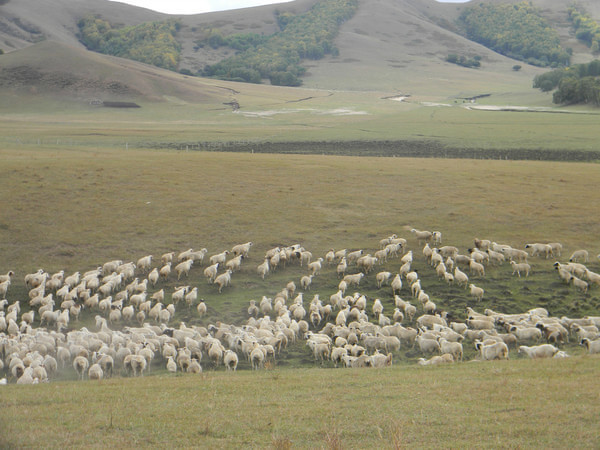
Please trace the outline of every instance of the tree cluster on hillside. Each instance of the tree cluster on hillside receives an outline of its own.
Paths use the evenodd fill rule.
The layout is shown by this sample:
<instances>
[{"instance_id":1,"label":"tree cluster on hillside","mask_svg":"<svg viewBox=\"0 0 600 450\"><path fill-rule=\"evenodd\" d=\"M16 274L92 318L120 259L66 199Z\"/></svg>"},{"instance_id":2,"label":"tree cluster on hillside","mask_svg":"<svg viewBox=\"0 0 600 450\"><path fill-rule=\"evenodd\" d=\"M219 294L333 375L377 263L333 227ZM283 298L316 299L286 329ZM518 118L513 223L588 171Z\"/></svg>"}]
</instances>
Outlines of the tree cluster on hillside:
<instances>
[{"instance_id":1,"label":"tree cluster on hillside","mask_svg":"<svg viewBox=\"0 0 600 450\"><path fill-rule=\"evenodd\" d=\"M259 83L264 79L269 79L271 84L278 85L297 86L301 84L300 78L306 71L300 64L303 59L321 59L327 54L337 55L338 51L334 44L340 25L353 16L358 7L358 0L322 0L314 5L309 11L301 14L281 13L277 14L277 21L281 31L267 37L251 33L231 35L227 37L222 36L217 32L213 32L203 40L195 42L199 45L207 44L216 47L224 45L237 49L239 53L218 63L205 68L203 75L223 79Z\"/></svg>"},{"instance_id":2,"label":"tree cluster on hillside","mask_svg":"<svg viewBox=\"0 0 600 450\"><path fill-rule=\"evenodd\" d=\"M553 95L553 102L557 104L576 104L580 103L589 104L600 106L600 60L595 60L587 64L578 64L571 67L557 69L535 77L533 87L548 92L556 89Z\"/></svg>"},{"instance_id":3,"label":"tree cluster on hillside","mask_svg":"<svg viewBox=\"0 0 600 450\"><path fill-rule=\"evenodd\" d=\"M177 21L173 20L145 23L140 25L118 28L96 16L90 15L80 20L78 24L80 32L79 36L81 41L88 49L102 53L134 60L171 70L176 70L180 58L181 46L174 37L180 25Z\"/></svg>"},{"instance_id":4,"label":"tree cluster on hillside","mask_svg":"<svg viewBox=\"0 0 600 450\"><path fill-rule=\"evenodd\" d=\"M477 42L497 52L515 59L525 61L530 64L545 67L549 66L556 67L569 65L570 59L570 54L561 47L558 34L541 15L539 9L527 2L510 4L506 3L481 3L465 8L459 19L466 33L467 38Z\"/></svg>"},{"instance_id":5,"label":"tree cluster on hillside","mask_svg":"<svg viewBox=\"0 0 600 450\"><path fill-rule=\"evenodd\" d=\"M586 43L590 48L592 52L596 53L600 51L600 26L589 14L582 11L579 7L573 5L568 8L569 18L573 25L577 39L578 39Z\"/></svg>"},{"instance_id":6,"label":"tree cluster on hillside","mask_svg":"<svg viewBox=\"0 0 600 450\"><path fill-rule=\"evenodd\" d=\"M465 67L470 68L477 68L481 66L480 62L481 58L480 56L475 56L472 58L468 58L464 56L460 56L455 54L449 54L446 59L446 61L455 64Z\"/></svg>"}]
</instances>

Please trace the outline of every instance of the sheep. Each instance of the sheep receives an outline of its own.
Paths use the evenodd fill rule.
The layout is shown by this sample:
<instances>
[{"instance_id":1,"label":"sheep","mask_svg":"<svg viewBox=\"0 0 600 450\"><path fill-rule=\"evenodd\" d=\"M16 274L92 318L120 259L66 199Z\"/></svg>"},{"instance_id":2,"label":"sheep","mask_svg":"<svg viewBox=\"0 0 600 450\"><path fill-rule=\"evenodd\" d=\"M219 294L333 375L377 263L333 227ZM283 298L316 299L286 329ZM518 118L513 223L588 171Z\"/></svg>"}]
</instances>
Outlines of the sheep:
<instances>
[{"instance_id":1,"label":"sheep","mask_svg":"<svg viewBox=\"0 0 600 450\"><path fill-rule=\"evenodd\" d=\"M381 288L383 284L387 283L391 277L392 273L387 271L385 271L377 273L376 277L377 285L378 288ZM400 288L401 286L401 281L398 275L397 274L398 279L400 282Z\"/></svg>"},{"instance_id":2,"label":"sheep","mask_svg":"<svg viewBox=\"0 0 600 450\"><path fill-rule=\"evenodd\" d=\"M242 255L244 258L248 257L249 252L253 244L253 242L246 242L246 243L233 246L231 250L231 253L236 256Z\"/></svg>"},{"instance_id":3,"label":"sheep","mask_svg":"<svg viewBox=\"0 0 600 450\"><path fill-rule=\"evenodd\" d=\"M312 283L313 275L306 275L301 277L300 282L301 287L306 291L307 290L309 290Z\"/></svg>"},{"instance_id":4,"label":"sheep","mask_svg":"<svg viewBox=\"0 0 600 450\"><path fill-rule=\"evenodd\" d=\"M98 363L95 363L89 368L88 373L88 378L91 380L99 380L103 379L104 375L104 373L101 367Z\"/></svg>"},{"instance_id":5,"label":"sheep","mask_svg":"<svg viewBox=\"0 0 600 450\"><path fill-rule=\"evenodd\" d=\"M343 279L348 285L354 285L357 287L359 286L360 282L364 276L364 273L360 272L358 273L349 275L345 275Z\"/></svg>"},{"instance_id":6,"label":"sheep","mask_svg":"<svg viewBox=\"0 0 600 450\"><path fill-rule=\"evenodd\" d=\"M6 274L2 275L0 275L0 283L7 281L10 281L15 274L15 272L11 270L9 270Z\"/></svg>"},{"instance_id":7,"label":"sheep","mask_svg":"<svg viewBox=\"0 0 600 450\"><path fill-rule=\"evenodd\" d=\"M571 276L570 281L570 283L583 293L586 294L589 287L588 283L575 276Z\"/></svg>"},{"instance_id":8,"label":"sheep","mask_svg":"<svg viewBox=\"0 0 600 450\"><path fill-rule=\"evenodd\" d=\"M427 339L420 335L416 336L416 342L421 352L426 354L429 353L440 353L440 345L438 341L434 339Z\"/></svg>"},{"instance_id":9,"label":"sheep","mask_svg":"<svg viewBox=\"0 0 600 450\"><path fill-rule=\"evenodd\" d=\"M401 291L402 287L402 282L401 278L399 274L396 274L394 278L391 283L391 284L393 295L396 295L396 293Z\"/></svg>"},{"instance_id":10,"label":"sheep","mask_svg":"<svg viewBox=\"0 0 600 450\"><path fill-rule=\"evenodd\" d=\"M175 266L175 271L177 274L177 280L180 280L181 274L185 274L187 278L189 275L189 271L190 271L194 261L191 258L180 263Z\"/></svg>"},{"instance_id":11,"label":"sheep","mask_svg":"<svg viewBox=\"0 0 600 450\"><path fill-rule=\"evenodd\" d=\"M84 376L88 369L89 365L89 361L85 357L81 356L76 356L73 361L73 367L78 374L80 379L83 380Z\"/></svg>"},{"instance_id":12,"label":"sheep","mask_svg":"<svg viewBox=\"0 0 600 450\"><path fill-rule=\"evenodd\" d=\"M229 253L228 249L218 254L212 255L209 259L209 264L212 265L216 263L223 264L225 264L227 256Z\"/></svg>"},{"instance_id":13,"label":"sheep","mask_svg":"<svg viewBox=\"0 0 600 450\"><path fill-rule=\"evenodd\" d=\"M198 288L194 287L192 290L185 294L184 298L187 305L188 305L188 309L190 309L194 302L197 301L198 297Z\"/></svg>"},{"instance_id":14,"label":"sheep","mask_svg":"<svg viewBox=\"0 0 600 450\"><path fill-rule=\"evenodd\" d=\"M410 230L415 236L417 240L420 244L428 243L432 241L433 237L433 233L430 231L421 231L414 228Z\"/></svg>"},{"instance_id":15,"label":"sheep","mask_svg":"<svg viewBox=\"0 0 600 450\"><path fill-rule=\"evenodd\" d=\"M450 363L454 362L454 359L451 354L445 354L441 355L435 355L428 360L421 358L418 359L417 364L422 366L431 365L437 365L446 363Z\"/></svg>"},{"instance_id":16,"label":"sheep","mask_svg":"<svg viewBox=\"0 0 600 450\"><path fill-rule=\"evenodd\" d=\"M260 277L264 280L265 276L269 273L270 266L269 268L269 259L265 258L264 262L261 264L257 266L257 272Z\"/></svg>"},{"instance_id":17,"label":"sheep","mask_svg":"<svg viewBox=\"0 0 600 450\"><path fill-rule=\"evenodd\" d=\"M10 280L6 280L6 281L0 283L0 298L2 298L6 297L6 295L11 284L11 282Z\"/></svg>"},{"instance_id":18,"label":"sheep","mask_svg":"<svg viewBox=\"0 0 600 450\"><path fill-rule=\"evenodd\" d=\"M214 281L217 276L218 272L218 268L220 263L216 263L211 265L205 268L203 272L204 276L208 279L209 283L214 283Z\"/></svg>"},{"instance_id":19,"label":"sheep","mask_svg":"<svg viewBox=\"0 0 600 450\"><path fill-rule=\"evenodd\" d=\"M307 266L308 269L311 273L311 275L318 275L322 267L323 257L322 259L321 257L316 260L312 262L310 262Z\"/></svg>"},{"instance_id":20,"label":"sheep","mask_svg":"<svg viewBox=\"0 0 600 450\"><path fill-rule=\"evenodd\" d=\"M548 244L535 243L533 244L526 244L524 249L531 249L532 253L531 254L532 257L538 256L543 257L547 260L553 253L553 248Z\"/></svg>"},{"instance_id":21,"label":"sheep","mask_svg":"<svg viewBox=\"0 0 600 450\"><path fill-rule=\"evenodd\" d=\"M492 344L486 345L479 341L475 343L475 347L480 353L480 358L485 361L496 360L496 359L503 360L501 359L509 360L509 350L507 345L503 342L497 342Z\"/></svg>"},{"instance_id":22,"label":"sheep","mask_svg":"<svg viewBox=\"0 0 600 450\"><path fill-rule=\"evenodd\" d=\"M440 345L440 350L441 354L452 354L454 361L462 361L463 357L463 347L461 343L457 342L453 342L448 340L444 338L439 338L438 341Z\"/></svg>"},{"instance_id":23,"label":"sheep","mask_svg":"<svg viewBox=\"0 0 600 450\"><path fill-rule=\"evenodd\" d=\"M527 263L518 263L514 261L510 261L510 263L513 269L512 275L515 275L515 273L520 277L521 277L521 273L524 273L527 278L530 272L531 268L531 266Z\"/></svg>"},{"instance_id":24,"label":"sheep","mask_svg":"<svg viewBox=\"0 0 600 450\"><path fill-rule=\"evenodd\" d=\"M471 296L475 297L479 303L480 302L481 302L483 298L484 293L484 289L478 287L473 284L469 284L470 292Z\"/></svg>"},{"instance_id":25,"label":"sheep","mask_svg":"<svg viewBox=\"0 0 600 450\"><path fill-rule=\"evenodd\" d=\"M457 267L455 267L454 272L454 280L459 286L464 285L465 289L466 289L469 280L468 276Z\"/></svg>"},{"instance_id":26,"label":"sheep","mask_svg":"<svg viewBox=\"0 0 600 450\"><path fill-rule=\"evenodd\" d=\"M161 263L164 265L170 262L172 262L175 255L175 252L168 252L161 255Z\"/></svg>"},{"instance_id":27,"label":"sheep","mask_svg":"<svg viewBox=\"0 0 600 450\"><path fill-rule=\"evenodd\" d=\"M136 267L144 273L148 271L150 269L153 257L153 255L147 255L137 260Z\"/></svg>"},{"instance_id":28,"label":"sheep","mask_svg":"<svg viewBox=\"0 0 600 450\"><path fill-rule=\"evenodd\" d=\"M228 371L236 371L239 360L238 356L234 351L230 350L226 350L223 356L223 362L225 366Z\"/></svg>"},{"instance_id":29,"label":"sheep","mask_svg":"<svg viewBox=\"0 0 600 450\"><path fill-rule=\"evenodd\" d=\"M542 333L540 329L536 327L519 327L514 325L510 327L509 331L517 337L520 342L526 342L524 341L533 342L539 342L542 338Z\"/></svg>"},{"instance_id":30,"label":"sheep","mask_svg":"<svg viewBox=\"0 0 600 450\"><path fill-rule=\"evenodd\" d=\"M347 259L344 257L342 257L336 268L336 272L338 276L344 276L348 266Z\"/></svg>"},{"instance_id":31,"label":"sheep","mask_svg":"<svg viewBox=\"0 0 600 450\"><path fill-rule=\"evenodd\" d=\"M595 354L600 353L600 339L592 340L588 338L582 338L580 342L580 345L585 346L589 354Z\"/></svg>"},{"instance_id":32,"label":"sheep","mask_svg":"<svg viewBox=\"0 0 600 450\"><path fill-rule=\"evenodd\" d=\"M552 242L548 244L551 248L551 250L552 256L559 257L562 255L562 251L563 247L561 243L556 242Z\"/></svg>"},{"instance_id":33,"label":"sheep","mask_svg":"<svg viewBox=\"0 0 600 450\"><path fill-rule=\"evenodd\" d=\"M569 259L570 262L579 262L581 259L585 263L589 261L589 253L587 250L581 249L582 250L577 250L573 252Z\"/></svg>"},{"instance_id":34,"label":"sheep","mask_svg":"<svg viewBox=\"0 0 600 450\"><path fill-rule=\"evenodd\" d=\"M585 276L589 282L589 284L595 284L600 287L600 274L591 271L586 269Z\"/></svg>"},{"instance_id":35,"label":"sheep","mask_svg":"<svg viewBox=\"0 0 600 450\"><path fill-rule=\"evenodd\" d=\"M219 287L219 293L221 293L223 287L228 287L231 283L231 276L232 272L229 268L226 272L219 275L214 279L214 284L218 285Z\"/></svg>"},{"instance_id":36,"label":"sheep","mask_svg":"<svg viewBox=\"0 0 600 450\"><path fill-rule=\"evenodd\" d=\"M439 231L433 231L432 234L432 244L438 246L442 243L442 233Z\"/></svg>"},{"instance_id":37,"label":"sheep","mask_svg":"<svg viewBox=\"0 0 600 450\"><path fill-rule=\"evenodd\" d=\"M363 270L364 273L367 274L372 270L377 261L377 258L368 254L363 256L362 256L356 260L357 266L359 269Z\"/></svg>"},{"instance_id":38,"label":"sheep","mask_svg":"<svg viewBox=\"0 0 600 450\"><path fill-rule=\"evenodd\" d=\"M480 250L485 251L489 250L491 246L491 241L487 240L481 240L475 237L474 242L474 246Z\"/></svg>"},{"instance_id":39,"label":"sheep","mask_svg":"<svg viewBox=\"0 0 600 450\"><path fill-rule=\"evenodd\" d=\"M512 248L510 247L503 247L502 252L509 260L519 262L527 262L527 259L529 255L526 251Z\"/></svg>"},{"instance_id":40,"label":"sheep","mask_svg":"<svg viewBox=\"0 0 600 450\"><path fill-rule=\"evenodd\" d=\"M250 360L253 370L257 370L260 368L264 367L265 353L262 347L257 343L255 343L253 348L250 354Z\"/></svg>"},{"instance_id":41,"label":"sheep","mask_svg":"<svg viewBox=\"0 0 600 450\"><path fill-rule=\"evenodd\" d=\"M363 254L363 250L357 250L347 253L346 258L346 259L349 265L350 264L356 262Z\"/></svg>"},{"instance_id":42,"label":"sheep","mask_svg":"<svg viewBox=\"0 0 600 450\"><path fill-rule=\"evenodd\" d=\"M469 266L470 274L472 275L474 274L478 276L484 277L485 275L485 267L483 264L479 263L472 259L470 260Z\"/></svg>"},{"instance_id":43,"label":"sheep","mask_svg":"<svg viewBox=\"0 0 600 450\"><path fill-rule=\"evenodd\" d=\"M487 252L491 264L495 264L502 265L505 261L505 256L503 253L494 251L495 250L488 249Z\"/></svg>"},{"instance_id":44,"label":"sheep","mask_svg":"<svg viewBox=\"0 0 600 450\"><path fill-rule=\"evenodd\" d=\"M518 353L520 354L524 354L532 359L545 358L552 358L559 350L559 349L550 344L544 344L540 345L531 347L523 345L519 346Z\"/></svg>"}]
</instances>

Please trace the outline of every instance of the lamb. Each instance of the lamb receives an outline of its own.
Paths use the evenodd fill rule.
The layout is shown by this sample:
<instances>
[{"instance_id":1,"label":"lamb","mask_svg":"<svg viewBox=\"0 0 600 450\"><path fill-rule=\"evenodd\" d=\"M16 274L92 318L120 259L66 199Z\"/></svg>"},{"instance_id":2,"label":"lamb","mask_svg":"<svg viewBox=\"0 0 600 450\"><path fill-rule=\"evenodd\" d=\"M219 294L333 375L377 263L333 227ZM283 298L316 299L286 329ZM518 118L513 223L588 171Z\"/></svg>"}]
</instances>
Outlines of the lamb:
<instances>
[{"instance_id":1,"label":"lamb","mask_svg":"<svg viewBox=\"0 0 600 450\"><path fill-rule=\"evenodd\" d=\"M481 288L474 285L475 284L470 284L469 286L470 290L470 294L477 299L478 303L479 301L480 303L483 298L484 293L484 289Z\"/></svg>"},{"instance_id":2,"label":"lamb","mask_svg":"<svg viewBox=\"0 0 600 450\"><path fill-rule=\"evenodd\" d=\"M531 268L531 266L527 263L518 263L514 261L510 261L510 263L513 269L513 271L512 275L516 274L520 277L521 277L521 273L524 273L527 278L530 272Z\"/></svg>"},{"instance_id":3,"label":"lamb","mask_svg":"<svg viewBox=\"0 0 600 450\"><path fill-rule=\"evenodd\" d=\"M480 353L481 359L487 361L499 359L500 360L505 359L509 359L509 350L507 345L503 342L497 342L489 345L485 345L481 342L475 342L475 347Z\"/></svg>"},{"instance_id":4,"label":"lamb","mask_svg":"<svg viewBox=\"0 0 600 450\"><path fill-rule=\"evenodd\" d=\"M532 359L545 358L552 358L559 350L559 349L550 344L544 344L530 347L523 345L519 346L518 352L527 356Z\"/></svg>"},{"instance_id":5,"label":"lamb","mask_svg":"<svg viewBox=\"0 0 600 450\"><path fill-rule=\"evenodd\" d=\"M180 280L181 274L185 274L187 278L189 275L189 271L190 271L194 261L191 258L180 263L175 266L175 271L177 274L177 279Z\"/></svg>"},{"instance_id":6,"label":"lamb","mask_svg":"<svg viewBox=\"0 0 600 450\"><path fill-rule=\"evenodd\" d=\"M581 249L582 250L578 250L574 251L569 259L570 262L579 262L581 259L585 263L589 261L589 253L587 250Z\"/></svg>"},{"instance_id":7,"label":"lamb","mask_svg":"<svg viewBox=\"0 0 600 450\"><path fill-rule=\"evenodd\" d=\"M223 287L228 287L231 283L231 276L232 272L229 268L226 272L218 276L214 279L214 284L218 285L219 287L219 293L221 293Z\"/></svg>"}]
</instances>

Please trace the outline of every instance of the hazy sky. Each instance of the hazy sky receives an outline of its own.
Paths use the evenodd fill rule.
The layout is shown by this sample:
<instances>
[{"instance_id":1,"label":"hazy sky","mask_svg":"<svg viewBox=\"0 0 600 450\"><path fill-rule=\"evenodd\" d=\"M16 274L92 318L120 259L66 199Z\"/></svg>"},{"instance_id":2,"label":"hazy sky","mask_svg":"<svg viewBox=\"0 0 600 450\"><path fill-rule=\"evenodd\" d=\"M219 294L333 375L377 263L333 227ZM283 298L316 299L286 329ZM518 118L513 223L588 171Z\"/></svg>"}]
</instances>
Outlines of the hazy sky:
<instances>
[{"instance_id":1,"label":"hazy sky","mask_svg":"<svg viewBox=\"0 0 600 450\"><path fill-rule=\"evenodd\" d=\"M121 2L150 9L164 13L173 14L197 14L209 12L257 6L261 5L287 2L292 0L122 0ZM469 0L437 0L450 3L463 3Z\"/></svg>"}]
</instances>

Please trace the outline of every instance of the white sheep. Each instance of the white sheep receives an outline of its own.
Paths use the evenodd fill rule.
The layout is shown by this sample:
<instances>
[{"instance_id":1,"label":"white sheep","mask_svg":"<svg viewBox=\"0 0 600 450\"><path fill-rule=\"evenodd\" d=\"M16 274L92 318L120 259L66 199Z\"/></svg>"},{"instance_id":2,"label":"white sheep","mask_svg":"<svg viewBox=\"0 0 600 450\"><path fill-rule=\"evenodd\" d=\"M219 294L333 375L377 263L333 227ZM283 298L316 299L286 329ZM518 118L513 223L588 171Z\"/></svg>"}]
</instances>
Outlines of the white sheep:
<instances>
[{"instance_id":1,"label":"white sheep","mask_svg":"<svg viewBox=\"0 0 600 450\"><path fill-rule=\"evenodd\" d=\"M463 347L460 342L456 342L450 341L444 338L439 338L438 341L440 345L440 350L441 354L452 354L454 361L462 361L463 357Z\"/></svg>"},{"instance_id":2,"label":"white sheep","mask_svg":"<svg viewBox=\"0 0 600 450\"><path fill-rule=\"evenodd\" d=\"M484 345L483 342L479 341L475 343L475 347L480 353L481 359L487 361L499 359L500 360L505 359L509 359L509 350L507 345L503 342L497 342L488 345Z\"/></svg>"},{"instance_id":3,"label":"white sheep","mask_svg":"<svg viewBox=\"0 0 600 450\"><path fill-rule=\"evenodd\" d=\"M265 258L264 262L257 266L257 272L260 277L264 280L265 276L268 274L270 269L269 264L269 259Z\"/></svg>"},{"instance_id":4,"label":"white sheep","mask_svg":"<svg viewBox=\"0 0 600 450\"><path fill-rule=\"evenodd\" d=\"M531 256L533 257L538 256L543 257L546 259L553 255L553 248L549 244L535 243L533 244L526 244L524 249L531 249Z\"/></svg>"},{"instance_id":5,"label":"white sheep","mask_svg":"<svg viewBox=\"0 0 600 450\"><path fill-rule=\"evenodd\" d=\"M144 273L151 269L150 268L152 263L153 255L147 255L137 260L136 267Z\"/></svg>"},{"instance_id":6,"label":"white sheep","mask_svg":"<svg viewBox=\"0 0 600 450\"><path fill-rule=\"evenodd\" d=\"M527 263L518 263L514 261L511 260L510 263L513 269L513 271L512 275L516 274L520 277L521 277L521 273L524 273L527 278L530 272L531 268L531 266Z\"/></svg>"},{"instance_id":7,"label":"white sheep","mask_svg":"<svg viewBox=\"0 0 600 450\"><path fill-rule=\"evenodd\" d=\"M376 277L377 285L378 288L381 288L383 284L384 284L388 283L390 278L391 278L392 273L388 271L383 271L378 273L377 273ZM400 282L400 289L401 287L401 281L399 275L397 275L397 277Z\"/></svg>"},{"instance_id":8,"label":"white sheep","mask_svg":"<svg viewBox=\"0 0 600 450\"><path fill-rule=\"evenodd\" d=\"M223 356L223 362L225 366L228 371L236 371L239 360L238 356L234 351L227 349L229 350L226 350Z\"/></svg>"},{"instance_id":9,"label":"white sheep","mask_svg":"<svg viewBox=\"0 0 600 450\"><path fill-rule=\"evenodd\" d=\"M319 257L318 259L314 261L309 263L307 266L308 270L310 271L312 275L318 275L322 267L323 258Z\"/></svg>"},{"instance_id":10,"label":"white sheep","mask_svg":"<svg viewBox=\"0 0 600 450\"><path fill-rule=\"evenodd\" d=\"M103 379L104 375L104 373L99 363L95 363L89 368L88 373L88 378L91 380L99 380Z\"/></svg>"},{"instance_id":11,"label":"white sheep","mask_svg":"<svg viewBox=\"0 0 600 450\"><path fill-rule=\"evenodd\" d=\"M249 252L253 244L253 242L245 242L247 243L235 245L231 250L231 253L236 256L242 255L244 258L248 257Z\"/></svg>"},{"instance_id":12,"label":"white sheep","mask_svg":"<svg viewBox=\"0 0 600 450\"><path fill-rule=\"evenodd\" d=\"M227 256L229 253L228 249L218 254L212 255L209 259L209 264L212 265L216 263L218 263L222 265L225 264Z\"/></svg>"},{"instance_id":13,"label":"white sheep","mask_svg":"<svg viewBox=\"0 0 600 450\"><path fill-rule=\"evenodd\" d=\"M230 260L225 263L226 268L230 269L233 273L241 268L242 259L244 258L243 254L239 254Z\"/></svg>"},{"instance_id":14,"label":"white sheep","mask_svg":"<svg viewBox=\"0 0 600 450\"><path fill-rule=\"evenodd\" d=\"M344 276L343 281L344 281L349 285L354 285L357 287L359 286L360 282L364 276L364 273L360 272L359 273L347 275Z\"/></svg>"},{"instance_id":15,"label":"white sheep","mask_svg":"<svg viewBox=\"0 0 600 450\"><path fill-rule=\"evenodd\" d=\"M417 359L417 364L423 366L432 365L436 365L454 362L454 357L450 354L445 354L441 355L435 355L428 360L421 358Z\"/></svg>"},{"instance_id":16,"label":"white sheep","mask_svg":"<svg viewBox=\"0 0 600 450\"><path fill-rule=\"evenodd\" d=\"M470 260L469 266L470 274L472 275L474 274L478 276L483 277L485 276L485 266L482 264L477 262L473 259Z\"/></svg>"},{"instance_id":17,"label":"white sheep","mask_svg":"<svg viewBox=\"0 0 600 450\"><path fill-rule=\"evenodd\" d=\"M414 228L410 230L415 236L418 242L421 244L430 243L433 238L433 233L430 231L421 231Z\"/></svg>"},{"instance_id":18,"label":"white sheep","mask_svg":"<svg viewBox=\"0 0 600 450\"><path fill-rule=\"evenodd\" d=\"M570 283L574 286L580 291L585 294L589 288L589 284L583 280L575 276L571 276L570 281Z\"/></svg>"},{"instance_id":19,"label":"white sheep","mask_svg":"<svg viewBox=\"0 0 600 450\"><path fill-rule=\"evenodd\" d=\"M194 262L191 258L180 263L175 266L175 271L177 274L177 279L179 280L182 274L185 274L187 278L189 276L189 272Z\"/></svg>"},{"instance_id":20,"label":"white sheep","mask_svg":"<svg viewBox=\"0 0 600 450\"><path fill-rule=\"evenodd\" d=\"M399 274L396 274L394 278L391 283L392 291L393 291L393 295L395 295L401 291L402 287L402 282L401 278Z\"/></svg>"},{"instance_id":21,"label":"white sheep","mask_svg":"<svg viewBox=\"0 0 600 450\"><path fill-rule=\"evenodd\" d=\"M536 346L531 346L531 347L523 345L519 346L518 352L527 356L532 359L545 358L551 358L560 350L549 343Z\"/></svg>"},{"instance_id":22,"label":"white sheep","mask_svg":"<svg viewBox=\"0 0 600 450\"><path fill-rule=\"evenodd\" d=\"M218 274L218 268L220 264L220 263L217 262L205 268L203 272L204 276L208 279L209 283L214 283L214 281Z\"/></svg>"},{"instance_id":23,"label":"white sheep","mask_svg":"<svg viewBox=\"0 0 600 450\"><path fill-rule=\"evenodd\" d=\"M477 286L473 284L469 284L470 292L471 296L472 296L476 298L478 302L481 302L483 298L484 294L484 289Z\"/></svg>"},{"instance_id":24,"label":"white sheep","mask_svg":"<svg viewBox=\"0 0 600 450\"><path fill-rule=\"evenodd\" d=\"M455 267L454 272L454 279L455 283L459 285L459 286L464 285L465 289L466 288L469 280L468 276L457 267Z\"/></svg>"},{"instance_id":25,"label":"white sheep","mask_svg":"<svg viewBox=\"0 0 600 450\"><path fill-rule=\"evenodd\" d=\"M600 353L600 339L592 340L588 338L582 338L580 342L580 345L585 346L589 354L595 354Z\"/></svg>"},{"instance_id":26,"label":"white sheep","mask_svg":"<svg viewBox=\"0 0 600 450\"><path fill-rule=\"evenodd\" d=\"M231 276L232 272L229 268L226 272L219 275L214 279L214 284L218 285L219 287L219 293L221 293L223 287L228 287L231 283Z\"/></svg>"},{"instance_id":27,"label":"white sheep","mask_svg":"<svg viewBox=\"0 0 600 450\"><path fill-rule=\"evenodd\" d=\"M581 259L584 263L589 261L589 253L587 250L581 249L582 250L578 250L574 251L569 259L570 262L579 262Z\"/></svg>"},{"instance_id":28,"label":"white sheep","mask_svg":"<svg viewBox=\"0 0 600 450\"><path fill-rule=\"evenodd\" d=\"M301 277L300 282L301 287L306 291L307 290L309 290L312 283L313 275L306 275Z\"/></svg>"}]
</instances>

